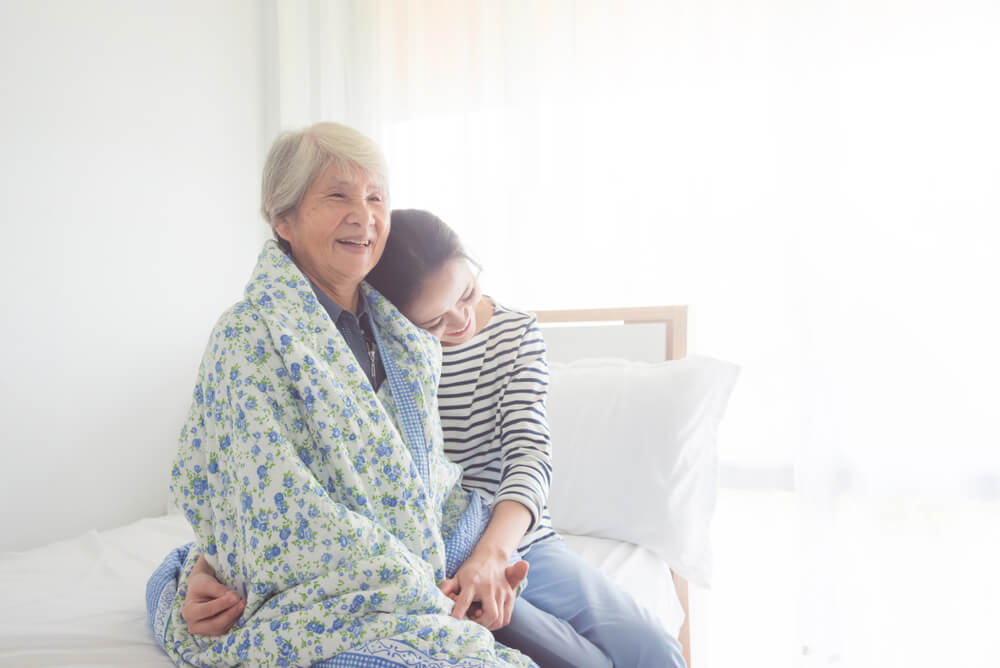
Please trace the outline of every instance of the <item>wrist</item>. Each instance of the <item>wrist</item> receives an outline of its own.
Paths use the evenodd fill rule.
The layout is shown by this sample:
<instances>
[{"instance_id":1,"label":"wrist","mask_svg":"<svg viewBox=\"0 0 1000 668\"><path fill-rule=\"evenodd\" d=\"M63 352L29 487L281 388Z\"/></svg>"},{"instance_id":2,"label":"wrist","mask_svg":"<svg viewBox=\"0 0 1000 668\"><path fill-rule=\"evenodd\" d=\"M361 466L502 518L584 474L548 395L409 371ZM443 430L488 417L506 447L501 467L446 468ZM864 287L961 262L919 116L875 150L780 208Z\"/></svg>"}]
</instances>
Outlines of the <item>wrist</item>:
<instances>
[{"instance_id":1,"label":"wrist","mask_svg":"<svg viewBox=\"0 0 1000 668\"><path fill-rule=\"evenodd\" d=\"M509 562L512 552L509 548L498 542L493 541L484 535L473 551L473 555L479 559L491 561L499 563L505 566Z\"/></svg>"}]
</instances>

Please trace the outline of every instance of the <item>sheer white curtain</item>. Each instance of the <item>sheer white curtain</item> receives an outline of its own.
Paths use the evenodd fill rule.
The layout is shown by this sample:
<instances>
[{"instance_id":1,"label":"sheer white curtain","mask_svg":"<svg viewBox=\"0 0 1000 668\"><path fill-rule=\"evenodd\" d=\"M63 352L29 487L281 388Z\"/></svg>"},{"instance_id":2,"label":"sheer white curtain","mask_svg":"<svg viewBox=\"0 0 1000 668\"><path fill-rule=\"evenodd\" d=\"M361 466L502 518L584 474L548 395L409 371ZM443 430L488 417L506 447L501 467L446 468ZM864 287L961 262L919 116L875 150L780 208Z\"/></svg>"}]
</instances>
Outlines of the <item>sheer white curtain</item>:
<instances>
[{"instance_id":1,"label":"sheer white curtain","mask_svg":"<svg viewBox=\"0 0 1000 668\"><path fill-rule=\"evenodd\" d=\"M430 208L456 228L485 268L486 289L506 303L528 308L685 303L694 305L694 350L735 361L745 368L722 434L724 486L794 490L796 518L787 526L797 570L797 606L788 664L896 665L919 660L986 666L985 640L970 636L983 622L986 597L999 595L996 577L974 579L982 555L1000 553L997 505L1000 492L1000 429L997 425L1000 258L1000 88L998 84L1000 9L986 0L694 1L414 1L406 2L283 2L272 5L274 124L289 127L321 119L340 120L370 133L386 149L392 169L393 206ZM915 629L898 620L927 623L923 648L898 649ZM915 536L950 542L931 556ZM957 650L940 629L965 638ZM885 583L902 570L911 578Z\"/></svg>"}]
</instances>

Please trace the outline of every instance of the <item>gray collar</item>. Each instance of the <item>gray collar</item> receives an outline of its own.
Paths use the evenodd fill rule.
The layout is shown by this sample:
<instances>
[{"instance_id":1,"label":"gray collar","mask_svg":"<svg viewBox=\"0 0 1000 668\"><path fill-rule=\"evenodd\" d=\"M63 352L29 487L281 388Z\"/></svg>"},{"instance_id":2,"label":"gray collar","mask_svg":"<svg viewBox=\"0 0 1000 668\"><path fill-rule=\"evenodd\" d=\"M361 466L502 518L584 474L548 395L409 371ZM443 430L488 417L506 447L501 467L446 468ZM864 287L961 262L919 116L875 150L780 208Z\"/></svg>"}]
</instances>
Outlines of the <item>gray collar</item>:
<instances>
[{"instance_id":1,"label":"gray collar","mask_svg":"<svg viewBox=\"0 0 1000 668\"><path fill-rule=\"evenodd\" d=\"M307 277L319 303L322 305L329 315L332 321L336 323L340 317L346 310L330 298L329 296ZM356 314L359 321L364 317L368 310L366 301L359 287L358 302L358 313Z\"/></svg>"}]
</instances>

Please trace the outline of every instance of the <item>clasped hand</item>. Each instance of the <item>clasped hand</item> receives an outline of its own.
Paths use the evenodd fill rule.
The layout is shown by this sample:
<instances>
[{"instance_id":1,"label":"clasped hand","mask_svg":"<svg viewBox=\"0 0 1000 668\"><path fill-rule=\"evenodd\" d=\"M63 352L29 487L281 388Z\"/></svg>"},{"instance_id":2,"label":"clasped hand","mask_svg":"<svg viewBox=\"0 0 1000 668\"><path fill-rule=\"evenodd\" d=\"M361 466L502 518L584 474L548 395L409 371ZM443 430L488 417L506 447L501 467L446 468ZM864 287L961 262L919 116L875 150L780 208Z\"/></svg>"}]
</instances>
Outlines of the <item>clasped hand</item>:
<instances>
[{"instance_id":1,"label":"clasped hand","mask_svg":"<svg viewBox=\"0 0 1000 668\"><path fill-rule=\"evenodd\" d=\"M188 588L185 603L181 614L192 634L210 636L217 636L226 633L234 625L245 608L247 602L233 590L220 583L212 569L200 554L198 562L187 580Z\"/></svg>"},{"instance_id":2,"label":"clasped hand","mask_svg":"<svg viewBox=\"0 0 1000 668\"><path fill-rule=\"evenodd\" d=\"M510 566L499 556L485 557L474 554L458 571L453 578L445 579L439 586L440 590L455 602L451 615L458 620L467 617L492 631L509 624L516 596L514 592L527 575L528 562L520 561ZM220 583L215 573L201 554L187 581L188 588L182 614L191 634L217 636L228 632L245 609L246 601L233 590Z\"/></svg>"},{"instance_id":3,"label":"clasped hand","mask_svg":"<svg viewBox=\"0 0 1000 668\"><path fill-rule=\"evenodd\" d=\"M502 556L480 556L474 553L459 569L453 578L445 579L439 586L440 590L455 602L451 616L459 620L466 617L493 631L509 625L516 597L515 591L526 576L529 563L523 560L508 566Z\"/></svg>"}]
</instances>

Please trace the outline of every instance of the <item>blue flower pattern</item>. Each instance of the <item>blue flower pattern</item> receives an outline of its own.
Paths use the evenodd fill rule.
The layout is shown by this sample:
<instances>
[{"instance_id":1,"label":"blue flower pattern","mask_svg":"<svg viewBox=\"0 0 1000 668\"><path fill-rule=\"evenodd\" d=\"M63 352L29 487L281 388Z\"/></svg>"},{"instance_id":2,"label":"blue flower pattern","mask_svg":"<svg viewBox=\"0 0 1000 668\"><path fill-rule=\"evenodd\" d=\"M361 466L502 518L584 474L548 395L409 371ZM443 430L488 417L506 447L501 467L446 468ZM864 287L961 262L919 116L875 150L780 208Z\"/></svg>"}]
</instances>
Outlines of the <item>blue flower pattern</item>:
<instances>
[{"instance_id":1,"label":"blue flower pattern","mask_svg":"<svg viewBox=\"0 0 1000 668\"><path fill-rule=\"evenodd\" d=\"M436 588L446 573L446 539L472 505L459 484L462 469L445 458L435 395L441 362L439 345L366 284L361 287L373 317L383 358L398 370L406 383L384 383L376 395L344 340L316 301L305 277L272 240L264 247L243 298L219 318L206 349L172 471L171 494L195 530L196 546L187 556L163 640L172 659L180 665L338 665L336 657L419 657L420 666L533 666L529 658L495 643L489 631L473 622L450 618L452 602ZM245 614L231 631L218 639L190 635L181 616L187 576L202 552L223 582L246 595ZM422 438L403 438L414 421L401 418L394 393L407 391L406 407L418 413Z\"/></svg>"}]
</instances>

